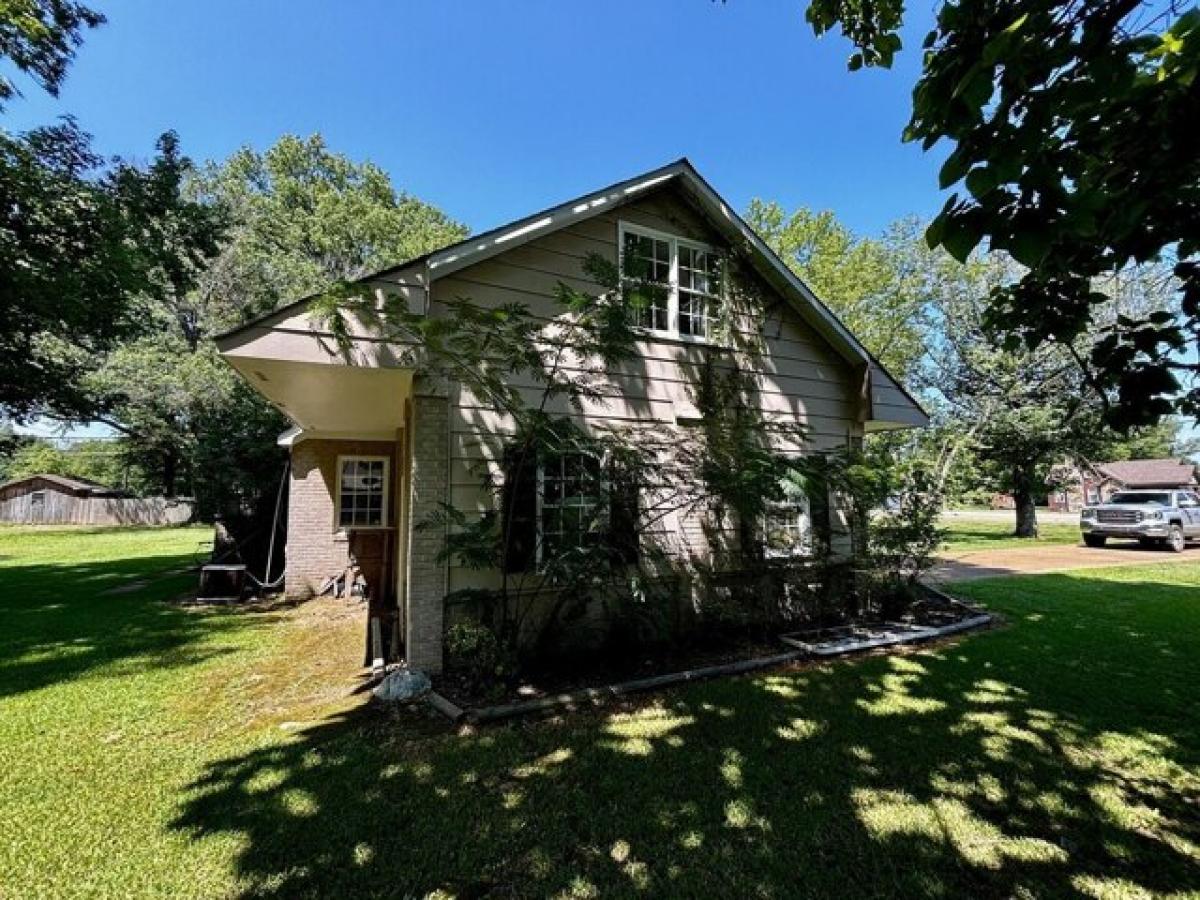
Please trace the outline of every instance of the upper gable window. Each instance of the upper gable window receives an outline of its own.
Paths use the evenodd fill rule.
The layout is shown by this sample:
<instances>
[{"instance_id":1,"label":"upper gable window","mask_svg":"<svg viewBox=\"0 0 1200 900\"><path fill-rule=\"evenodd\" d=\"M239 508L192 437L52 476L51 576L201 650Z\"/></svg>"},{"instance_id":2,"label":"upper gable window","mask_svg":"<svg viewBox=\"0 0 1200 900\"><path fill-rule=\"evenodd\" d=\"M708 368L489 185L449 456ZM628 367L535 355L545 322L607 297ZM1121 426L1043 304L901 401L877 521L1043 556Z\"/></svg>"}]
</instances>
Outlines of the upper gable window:
<instances>
[{"instance_id":1,"label":"upper gable window","mask_svg":"<svg viewBox=\"0 0 1200 900\"><path fill-rule=\"evenodd\" d=\"M713 340L721 296L721 256L716 250L701 243L622 222L620 226L621 275L630 285L630 298L636 305L637 324L655 333L688 340Z\"/></svg>"}]
</instances>

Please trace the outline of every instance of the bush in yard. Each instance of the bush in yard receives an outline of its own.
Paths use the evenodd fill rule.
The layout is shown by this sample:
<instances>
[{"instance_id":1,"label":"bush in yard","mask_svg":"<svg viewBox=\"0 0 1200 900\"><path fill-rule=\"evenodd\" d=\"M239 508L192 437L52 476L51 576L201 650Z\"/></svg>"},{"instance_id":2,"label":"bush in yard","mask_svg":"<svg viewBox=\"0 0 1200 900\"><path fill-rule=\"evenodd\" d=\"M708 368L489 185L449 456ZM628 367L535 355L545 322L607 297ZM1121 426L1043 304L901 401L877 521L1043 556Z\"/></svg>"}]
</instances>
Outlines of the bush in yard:
<instances>
[{"instance_id":1,"label":"bush in yard","mask_svg":"<svg viewBox=\"0 0 1200 900\"><path fill-rule=\"evenodd\" d=\"M944 540L944 531L937 526L944 497L937 491L930 473L917 469L907 475L896 497L898 504L894 510L875 517L869 530L868 549L869 570L866 601L869 608L879 611L886 618L893 618L916 598L918 579L933 565L935 552Z\"/></svg>"},{"instance_id":2,"label":"bush in yard","mask_svg":"<svg viewBox=\"0 0 1200 900\"><path fill-rule=\"evenodd\" d=\"M447 629L445 637L445 647L450 668L463 676L467 680L469 689L475 690L502 683L513 673L513 666L501 648L494 630L474 621L465 621L454 624Z\"/></svg>"}]
</instances>

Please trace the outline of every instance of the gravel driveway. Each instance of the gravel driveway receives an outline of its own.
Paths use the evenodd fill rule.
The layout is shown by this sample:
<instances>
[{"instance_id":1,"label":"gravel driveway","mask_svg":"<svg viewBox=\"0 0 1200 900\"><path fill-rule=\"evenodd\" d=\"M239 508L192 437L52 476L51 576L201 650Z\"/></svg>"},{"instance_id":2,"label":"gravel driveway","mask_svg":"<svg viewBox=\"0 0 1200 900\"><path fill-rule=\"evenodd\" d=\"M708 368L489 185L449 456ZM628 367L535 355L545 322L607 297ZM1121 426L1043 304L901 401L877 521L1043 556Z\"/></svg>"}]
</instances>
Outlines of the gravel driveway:
<instances>
[{"instance_id":1,"label":"gravel driveway","mask_svg":"<svg viewBox=\"0 0 1200 900\"><path fill-rule=\"evenodd\" d=\"M1133 542L1101 548L1088 548L1081 545L1060 545L953 552L943 555L927 577L930 582L946 582L1007 575L1036 574L1065 570L1200 561L1200 547L1192 544L1182 553L1173 553L1163 549L1144 549Z\"/></svg>"}]
</instances>

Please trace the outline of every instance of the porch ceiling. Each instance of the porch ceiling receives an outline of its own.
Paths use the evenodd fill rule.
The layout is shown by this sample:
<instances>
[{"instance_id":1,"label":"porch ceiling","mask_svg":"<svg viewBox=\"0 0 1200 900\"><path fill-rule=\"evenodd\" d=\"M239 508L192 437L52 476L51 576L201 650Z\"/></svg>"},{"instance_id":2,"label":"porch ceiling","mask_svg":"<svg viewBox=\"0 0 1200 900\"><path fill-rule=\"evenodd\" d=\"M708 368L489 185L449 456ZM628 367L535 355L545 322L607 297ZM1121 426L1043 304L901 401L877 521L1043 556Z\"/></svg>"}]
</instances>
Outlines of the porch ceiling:
<instances>
[{"instance_id":1,"label":"porch ceiling","mask_svg":"<svg viewBox=\"0 0 1200 900\"><path fill-rule=\"evenodd\" d=\"M261 393L305 431L351 435L393 435L403 424L404 402L411 394L412 369L365 367L228 355L227 360Z\"/></svg>"}]
</instances>

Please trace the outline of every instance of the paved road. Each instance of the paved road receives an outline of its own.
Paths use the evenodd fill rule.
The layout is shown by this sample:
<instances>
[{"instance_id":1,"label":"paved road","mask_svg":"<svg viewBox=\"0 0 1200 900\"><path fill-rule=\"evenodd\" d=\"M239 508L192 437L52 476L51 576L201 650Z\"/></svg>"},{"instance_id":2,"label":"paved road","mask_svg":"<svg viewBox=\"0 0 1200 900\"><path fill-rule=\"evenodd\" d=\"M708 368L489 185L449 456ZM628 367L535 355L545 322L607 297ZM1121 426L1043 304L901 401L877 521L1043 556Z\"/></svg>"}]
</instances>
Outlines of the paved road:
<instances>
[{"instance_id":1,"label":"paved road","mask_svg":"<svg viewBox=\"0 0 1200 900\"><path fill-rule=\"evenodd\" d=\"M1200 546L1191 545L1182 553L1174 553L1161 549L1144 549L1135 544L1115 544L1102 549L1067 545L1057 545L953 552L944 555L927 577L931 582L943 582L1019 574L1036 574L1074 569L1097 568L1159 563L1200 562Z\"/></svg>"}]
</instances>

